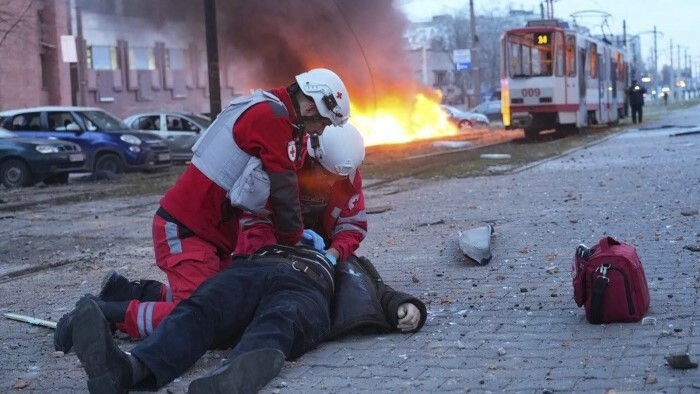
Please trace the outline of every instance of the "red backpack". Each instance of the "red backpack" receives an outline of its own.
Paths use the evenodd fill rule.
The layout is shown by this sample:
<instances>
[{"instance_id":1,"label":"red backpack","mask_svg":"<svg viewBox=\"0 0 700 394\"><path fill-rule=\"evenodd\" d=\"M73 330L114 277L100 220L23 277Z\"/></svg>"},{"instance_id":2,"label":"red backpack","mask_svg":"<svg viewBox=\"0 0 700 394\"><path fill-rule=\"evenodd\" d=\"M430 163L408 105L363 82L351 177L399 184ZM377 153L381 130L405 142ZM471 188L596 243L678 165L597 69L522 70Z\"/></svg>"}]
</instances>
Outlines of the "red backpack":
<instances>
[{"instance_id":1,"label":"red backpack","mask_svg":"<svg viewBox=\"0 0 700 394\"><path fill-rule=\"evenodd\" d=\"M576 250L572 266L574 297L576 304L580 307L585 305L586 317L590 323L595 324L618 322L635 322L641 320L649 307L650 297L646 278L642 264L634 246L616 241L611 237L603 237L597 245L589 249L581 244Z\"/></svg>"}]
</instances>

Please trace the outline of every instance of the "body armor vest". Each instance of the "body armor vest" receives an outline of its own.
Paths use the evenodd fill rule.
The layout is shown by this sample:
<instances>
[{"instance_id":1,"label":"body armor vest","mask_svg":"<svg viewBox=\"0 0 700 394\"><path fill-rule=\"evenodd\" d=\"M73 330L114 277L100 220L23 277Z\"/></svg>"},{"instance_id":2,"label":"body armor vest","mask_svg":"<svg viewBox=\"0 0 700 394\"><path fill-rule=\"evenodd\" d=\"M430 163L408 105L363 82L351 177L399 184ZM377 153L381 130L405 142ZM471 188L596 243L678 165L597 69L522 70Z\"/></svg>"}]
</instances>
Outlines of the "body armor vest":
<instances>
[{"instance_id":1,"label":"body armor vest","mask_svg":"<svg viewBox=\"0 0 700 394\"><path fill-rule=\"evenodd\" d=\"M252 156L248 154L238 147L233 138L233 126L242 113L252 106L265 101L270 101L284 108L286 113L286 108L280 99L268 92L257 90L253 94L235 99L229 105L214 121L199 138L192 149L193 153L192 164L196 167L206 176L225 190L230 191L236 181L241 175Z\"/></svg>"}]
</instances>

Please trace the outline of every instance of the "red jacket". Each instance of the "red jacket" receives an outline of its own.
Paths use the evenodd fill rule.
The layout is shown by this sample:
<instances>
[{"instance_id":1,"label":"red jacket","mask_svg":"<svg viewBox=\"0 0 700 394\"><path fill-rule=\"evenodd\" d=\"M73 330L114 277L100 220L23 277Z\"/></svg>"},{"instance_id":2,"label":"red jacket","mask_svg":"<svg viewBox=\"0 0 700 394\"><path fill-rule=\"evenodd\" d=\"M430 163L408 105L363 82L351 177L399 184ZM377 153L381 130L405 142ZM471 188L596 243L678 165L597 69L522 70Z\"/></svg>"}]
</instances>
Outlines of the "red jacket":
<instances>
[{"instance_id":1,"label":"red jacket","mask_svg":"<svg viewBox=\"0 0 700 394\"><path fill-rule=\"evenodd\" d=\"M335 181L330 188L321 174L312 170L314 161L307 157L303 167L299 173L301 199L305 228L312 229L322 236L326 242L326 248L335 248L340 254L338 261L345 261L357 250L366 235L367 227L364 196L362 190L362 178L358 169L352 182L347 178ZM235 253L246 254L252 254L261 248L275 243L272 227L273 219L245 212L241 216L241 231L239 235Z\"/></svg>"},{"instance_id":2,"label":"red jacket","mask_svg":"<svg viewBox=\"0 0 700 394\"><path fill-rule=\"evenodd\" d=\"M241 115L232 127L234 141L245 152L261 159L263 166L270 178L271 188L269 206L273 213L277 227L275 233L279 243L293 245L299 241L303 230L299 200L298 180L296 174L301 162L292 160L288 151L293 138L293 124L296 120L295 110L288 94L284 88L278 88L270 91L282 101L286 108L286 113L272 103L264 102L254 105ZM227 192L208 178L193 165L189 164L177 181L165 194L160 202L161 207L186 227L203 239L216 245L218 249L226 253L231 253L235 247L238 234L240 210L232 207L226 196ZM305 154L305 149L298 153Z\"/></svg>"}]
</instances>

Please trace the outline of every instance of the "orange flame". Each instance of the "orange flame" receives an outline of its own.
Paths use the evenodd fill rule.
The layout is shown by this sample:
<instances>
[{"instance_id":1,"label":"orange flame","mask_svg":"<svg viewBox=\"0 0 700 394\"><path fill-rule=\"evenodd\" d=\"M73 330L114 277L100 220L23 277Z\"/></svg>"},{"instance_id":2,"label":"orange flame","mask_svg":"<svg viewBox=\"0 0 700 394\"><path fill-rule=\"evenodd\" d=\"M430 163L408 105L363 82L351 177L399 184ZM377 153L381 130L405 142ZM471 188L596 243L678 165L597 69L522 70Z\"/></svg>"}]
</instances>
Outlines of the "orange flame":
<instances>
[{"instance_id":1,"label":"orange flame","mask_svg":"<svg viewBox=\"0 0 700 394\"><path fill-rule=\"evenodd\" d=\"M443 136L452 136L459 133L457 126L450 122L444 110L440 107L439 98L432 98L422 93L417 93L413 98L397 97L383 97L377 98L376 110L362 108L358 105L352 103L350 121L363 135L367 146L383 144L400 143Z\"/></svg>"}]
</instances>

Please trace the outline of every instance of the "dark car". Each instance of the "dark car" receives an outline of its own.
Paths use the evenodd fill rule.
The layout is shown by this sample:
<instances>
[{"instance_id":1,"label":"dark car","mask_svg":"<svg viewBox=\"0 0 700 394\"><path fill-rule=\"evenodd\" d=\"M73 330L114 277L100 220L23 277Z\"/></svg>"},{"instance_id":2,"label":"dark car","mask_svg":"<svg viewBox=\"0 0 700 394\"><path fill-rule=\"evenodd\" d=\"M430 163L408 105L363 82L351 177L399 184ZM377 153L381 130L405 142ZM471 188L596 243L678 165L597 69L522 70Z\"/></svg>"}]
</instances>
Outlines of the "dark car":
<instances>
[{"instance_id":1,"label":"dark car","mask_svg":"<svg viewBox=\"0 0 700 394\"><path fill-rule=\"evenodd\" d=\"M475 128L488 126L489 122L487 117L481 114L462 110L448 105L441 105L442 109L446 112L450 120L456 124L460 129L464 127L470 127Z\"/></svg>"},{"instance_id":2,"label":"dark car","mask_svg":"<svg viewBox=\"0 0 700 394\"><path fill-rule=\"evenodd\" d=\"M124 123L128 125L131 129L150 131L164 138L169 146L173 160L182 161L186 161L191 160L193 154L191 149L203 131L211 124L211 120L206 117L198 115L180 112L149 112L132 115L124 119Z\"/></svg>"},{"instance_id":3,"label":"dark car","mask_svg":"<svg viewBox=\"0 0 700 394\"><path fill-rule=\"evenodd\" d=\"M488 118L490 122L502 122L501 101L499 100L494 100L490 101L487 101L480 104L469 111L479 113L484 115Z\"/></svg>"},{"instance_id":4,"label":"dark car","mask_svg":"<svg viewBox=\"0 0 700 394\"><path fill-rule=\"evenodd\" d=\"M155 134L131 130L116 117L99 108L81 107L65 107L51 106L20 109L0 112L0 126L12 131L21 136L32 138L57 139L73 142L80 145L85 156L89 171L110 171L116 173L143 170L153 170L172 166L170 151L165 141Z\"/></svg>"},{"instance_id":5,"label":"dark car","mask_svg":"<svg viewBox=\"0 0 700 394\"><path fill-rule=\"evenodd\" d=\"M46 184L57 183L66 183L70 172L85 172L85 157L79 145L67 141L55 140L22 138L7 130L0 128L0 181L6 188L13 188L32 185L43 180Z\"/></svg>"}]
</instances>

